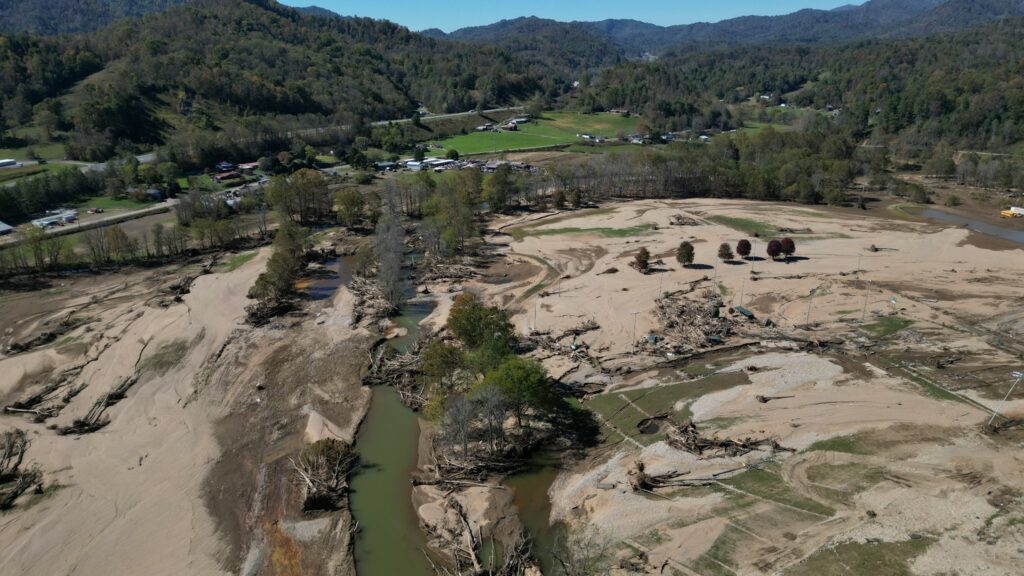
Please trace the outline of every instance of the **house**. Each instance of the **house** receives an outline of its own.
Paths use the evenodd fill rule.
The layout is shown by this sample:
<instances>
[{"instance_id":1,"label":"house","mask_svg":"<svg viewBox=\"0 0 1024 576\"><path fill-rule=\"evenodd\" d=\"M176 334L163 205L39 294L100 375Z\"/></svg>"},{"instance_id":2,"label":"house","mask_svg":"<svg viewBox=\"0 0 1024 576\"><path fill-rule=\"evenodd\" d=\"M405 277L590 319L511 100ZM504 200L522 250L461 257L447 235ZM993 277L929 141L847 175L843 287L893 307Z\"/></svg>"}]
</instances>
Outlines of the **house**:
<instances>
[{"instance_id":1,"label":"house","mask_svg":"<svg viewBox=\"0 0 1024 576\"><path fill-rule=\"evenodd\" d=\"M258 162L252 162L250 163L239 164L237 168L240 171L247 174L250 174L260 167Z\"/></svg>"},{"instance_id":2,"label":"house","mask_svg":"<svg viewBox=\"0 0 1024 576\"><path fill-rule=\"evenodd\" d=\"M417 172L423 170L423 162L413 161L407 161L405 165L406 169Z\"/></svg>"},{"instance_id":3,"label":"house","mask_svg":"<svg viewBox=\"0 0 1024 576\"><path fill-rule=\"evenodd\" d=\"M158 189L154 188L150 188L145 191L145 195L149 197L152 201L159 201L163 200L164 196L162 191Z\"/></svg>"},{"instance_id":4,"label":"house","mask_svg":"<svg viewBox=\"0 0 1024 576\"><path fill-rule=\"evenodd\" d=\"M629 116L630 113L628 109L623 109L615 108L610 110L609 109L609 113L619 115L625 116Z\"/></svg>"},{"instance_id":5,"label":"house","mask_svg":"<svg viewBox=\"0 0 1024 576\"><path fill-rule=\"evenodd\" d=\"M483 167L483 172L494 172L501 166L508 163L505 161L497 160L493 160L486 163Z\"/></svg>"},{"instance_id":6,"label":"house","mask_svg":"<svg viewBox=\"0 0 1024 576\"><path fill-rule=\"evenodd\" d=\"M375 163L375 167L377 171L384 172L394 171L398 169L398 164L394 162L385 161Z\"/></svg>"},{"instance_id":7,"label":"house","mask_svg":"<svg viewBox=\"0 0 1024 576\"><path fill-rule=\"evenodd\" d=\"M518 131L518 126L516 122L515 121L511 121L501 126L501 129L508 131Z\"/></svg>"},{"instance_id":8,"label":"house","mask_svg":"<svg viewBox=\"0 0 1024 576\"><path fill-rule=\"evenodd\" d=\"M6 235L12 233L15 228L1 221L0 222L0 236Z\"/></svg>"},{"instance_id":9,"label":"house","mask_svg":"<svg viewBox=\"0 0 1024 576\"><path fill-rule=\"evenodd\" d=\"M494 125L491 123L487 123L485 124L480 126L476 126L475 131L479 132L483 132L490 131L494 129Z\"/></svg>"},{"instance_id":10,"label":"house","mask_svg":"<svg viewBox=\"0 0 1024 576\"><path fill-rule=\"evenodd\" d=\"M223 161L214 166L217 171L222 173L231 171L235 169L235 165L227 161Z\"/></svg>"},{"instance_id":11,"label":"house","mask_svg":"<svg viewBox=\"0 0 1024 576\"><path fill-rule=\"evenodd\" d=\"M31 224L36 227L41 229L45 229L58 226L62 226L66 224L76 222L78 219L78 212L73 210L68 210L31 221Z\"/></svg>"}]
</instances>

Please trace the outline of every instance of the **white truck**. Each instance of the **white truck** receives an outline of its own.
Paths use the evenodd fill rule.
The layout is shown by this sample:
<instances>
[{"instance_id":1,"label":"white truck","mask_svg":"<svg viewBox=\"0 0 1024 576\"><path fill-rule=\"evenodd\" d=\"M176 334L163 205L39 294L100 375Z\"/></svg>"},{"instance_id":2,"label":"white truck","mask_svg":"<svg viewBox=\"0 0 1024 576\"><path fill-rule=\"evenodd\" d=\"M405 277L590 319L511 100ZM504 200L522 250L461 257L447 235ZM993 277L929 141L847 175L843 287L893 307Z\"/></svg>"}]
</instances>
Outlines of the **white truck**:
<instances>
[{"instance_id":1,"label":"white truck","mask_svg":"<svg viewBox=\"0 0 1024 576\"><path fill-rule=\"evenodd\" d=\"M15 168L22 167L22 164L16 160L12 159L0 159L0 168Z\"/></svg>"},{"instance_id":2,"label":"white truck","mask_svg":"<svg viewBox=\"0 0 1024 576\"><path fill-rule=\"evenodd\" d=\"M1021 217L1024 217L1024 208L1018 207L1011 207L1009 211Z\"/></svg>"}]
</instances>

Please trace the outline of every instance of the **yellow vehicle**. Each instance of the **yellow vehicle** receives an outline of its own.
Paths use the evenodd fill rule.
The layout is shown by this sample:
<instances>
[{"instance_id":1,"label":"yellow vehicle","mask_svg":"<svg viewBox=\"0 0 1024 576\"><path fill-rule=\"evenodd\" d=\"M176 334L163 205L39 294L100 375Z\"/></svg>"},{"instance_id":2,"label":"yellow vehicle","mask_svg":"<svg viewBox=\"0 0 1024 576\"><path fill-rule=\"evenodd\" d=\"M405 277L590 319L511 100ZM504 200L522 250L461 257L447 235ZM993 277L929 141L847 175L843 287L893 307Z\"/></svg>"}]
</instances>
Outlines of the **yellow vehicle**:
<instances>
[{"instance_id":1,"label":"yellow vehicle","mask_svg":"<svg viewBox=\"0 0 1024 576\"><path fill-rule=\"evenodd\" d=\"M1019 218L1024 217L1024 214L1010 210L1003 210L1000 215L1004 218Z\"/></svg>"}]
</instances>

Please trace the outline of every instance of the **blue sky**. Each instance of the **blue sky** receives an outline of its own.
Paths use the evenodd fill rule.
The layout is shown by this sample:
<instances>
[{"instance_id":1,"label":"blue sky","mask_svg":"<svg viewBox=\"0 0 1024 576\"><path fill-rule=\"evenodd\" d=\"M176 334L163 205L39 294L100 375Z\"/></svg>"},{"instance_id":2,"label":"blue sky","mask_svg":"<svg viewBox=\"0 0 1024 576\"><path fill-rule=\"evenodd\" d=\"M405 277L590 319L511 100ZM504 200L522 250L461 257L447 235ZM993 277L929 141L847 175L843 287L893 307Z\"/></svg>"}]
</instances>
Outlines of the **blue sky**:
<instances>
[{"instance_id":1,"label":"blue sky","mask_svg":"<svg viewBox=\"0 0 1024 576\"><path fill-rule=\"evenodd\" d=\"M744 15L770 15L785 14L804 8L830 9L846 4L860 4L863 0L603 0L508 0L504 2L482 2L478 0L448 0L441 2L429 2L409 0L279 0L284 4L295 6L317 5L344 15L364 16L390 20L415 30L438 28L448 31L463 27L487 24L500 20L522 16L536 16L560 20L601 20L611 18L629 18L664 25L682 24L706 21L711 22Z\"/></svg>"}]
</instances>

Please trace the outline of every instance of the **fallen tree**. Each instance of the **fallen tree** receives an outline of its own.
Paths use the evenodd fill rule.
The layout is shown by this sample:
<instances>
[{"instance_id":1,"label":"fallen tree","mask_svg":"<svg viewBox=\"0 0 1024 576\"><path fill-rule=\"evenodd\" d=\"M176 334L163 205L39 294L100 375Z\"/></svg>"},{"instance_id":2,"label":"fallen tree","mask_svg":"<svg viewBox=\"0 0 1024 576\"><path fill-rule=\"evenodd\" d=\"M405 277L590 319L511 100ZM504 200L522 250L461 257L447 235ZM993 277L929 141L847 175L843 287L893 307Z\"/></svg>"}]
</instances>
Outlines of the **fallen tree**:
<instances>
[{"instance_id":1,"label":"fallen tree","mask_svg":"<svg viewBox=\"0 0 1024 576\"><path fill-rule=\"evenodd\" d=\"M795 452L795 450L781 446L776 440L769 438L746 438L741 440L725 439L720 439L716 437L706 437L699 432L697 425L690 421L681 426L668 422L668 429L666 439L666 443L672 447L698 456L710 458L742 456L757 450L762 450L766 448L774 452Z\"/></svg>"},{"instance_id":2,"label":"fallen tree","mask_svg":"<svg viewBox=\"0 0 1024 576\"><path fill-rule=\"evenodd\" d=\"M304 511L327 510L335 510L339 508L348 487L348 476L358 460L358 454L352 447L343 441L331 438L324 438L304 448L297 461L290 461L303 487L305 493L303 507Z\"/></svg>"},{"instance_id":3,"label":"fallen tree","mask_svg":"<svg viewBox=\"0 0 1024 576\"><path fill-rule=\"evenodd\" d=\"M17 499L25 492L34 486L41 490L42 480L42 474L38 467L34 466L22 470L22 465L30 443L24 431L20 429L12 429L4 432L0 438L0 510L5 510L13 507Z\"/></svg>"}]
</instances>

